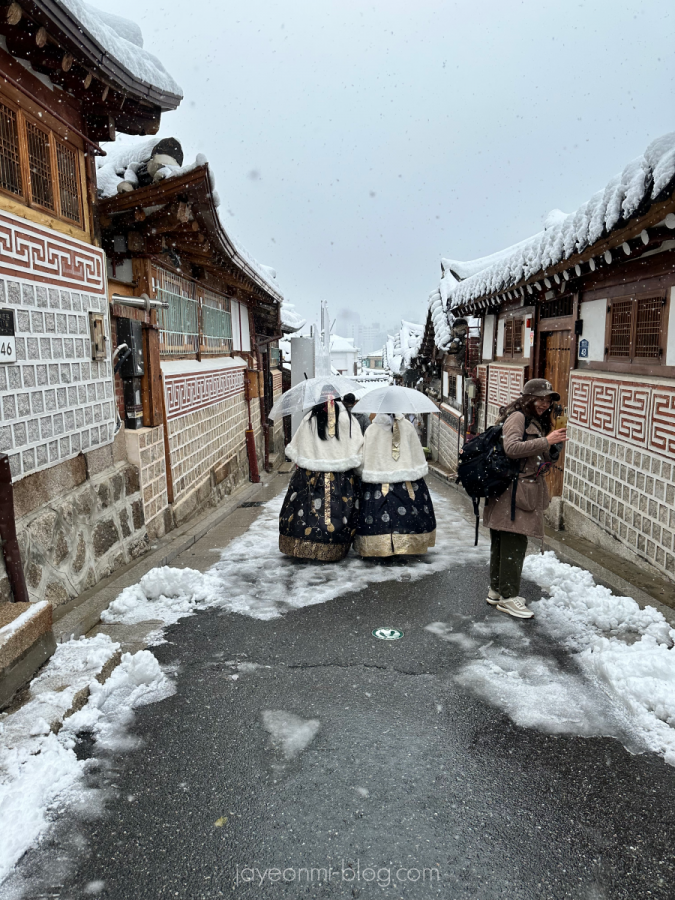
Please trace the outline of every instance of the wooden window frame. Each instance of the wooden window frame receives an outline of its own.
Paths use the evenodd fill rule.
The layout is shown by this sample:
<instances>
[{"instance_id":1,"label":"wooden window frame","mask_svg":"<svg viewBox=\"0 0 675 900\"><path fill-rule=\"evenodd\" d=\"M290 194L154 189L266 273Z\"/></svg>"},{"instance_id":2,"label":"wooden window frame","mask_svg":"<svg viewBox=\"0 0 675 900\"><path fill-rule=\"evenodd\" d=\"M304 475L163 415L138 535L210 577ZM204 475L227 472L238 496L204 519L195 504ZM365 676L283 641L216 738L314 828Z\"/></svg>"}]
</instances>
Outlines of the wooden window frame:
<instances>
[{"instance_id":1,"label":"wooden window frame","mask_svg":"<svg viewBox=\"0 0 675 900\"><path fill-rule=\"evenodd\" d=\"M85 230L84 204L86 193L86 175L84 169L84 154L81 147L65 139L56 131L38 117L28 112L4 94L0 92L0 102L15 113L18 136L19 162L22 185L20 194L0 186L0 196L5 196L19 203L72 226ZM53 209L43 205L33 199L29 157L27 127L28 122L49 137L49 162L51 186L54 205ZM75 154L76 164L76 181L78 197L78 220L63 214L61 210L61 198L57 149L57 143ZM47 117L50 111L44 110Z\"/></svg>"},{"instance_id":2,"label":"wooden window frame","mask_svg":"<svg viewBox=\"0 0 675 900\"><path fill-rule=\"evenodd\" d=\"M666 366L668 324L670 309L669 297L670 289L665 290L633 292L610 298L607 302L604 360L602 364L596 363L592 368L601 367L608 371L639 374L669 374L668 370L672 368ZM641 357L635 355L637 329L638 325L637 316L638 302L651 298L661 298L662 306L658 345L659 357ZM629 351L627 356L610 356L613 305L632 301L632 305L629 340Z\"/></svg>"},{"instance_id":3,"label":"wooden window frame","mask_svg":"<svg viewBox=\"0 0 675 900\"><path fill-rule=\"evenodd\" d=\"M512 316L504 320L504 335L502 353L502 359L514 359L519 360L524 358L524 347L525 325L526 316ZM516 352L515 339L516 328L519 326L520 330L520 345L519 352ZM511 333L510 349L507 349L507 334Z\"/></svg>"}]
</instances>

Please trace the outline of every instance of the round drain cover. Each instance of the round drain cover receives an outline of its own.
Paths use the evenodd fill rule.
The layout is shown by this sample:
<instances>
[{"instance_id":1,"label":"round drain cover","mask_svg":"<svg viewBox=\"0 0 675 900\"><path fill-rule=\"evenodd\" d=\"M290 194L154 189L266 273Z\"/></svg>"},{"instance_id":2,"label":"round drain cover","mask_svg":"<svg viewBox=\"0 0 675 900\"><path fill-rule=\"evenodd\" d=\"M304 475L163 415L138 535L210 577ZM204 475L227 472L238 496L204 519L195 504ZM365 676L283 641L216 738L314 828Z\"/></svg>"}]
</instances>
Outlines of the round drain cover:
<instances>
[{"instance_id":1,"label":"round drain cover","mask_svg":"<svg viewBox=\"0 0 675 900\"><path fill-rule=\"evenodd\" d=\"M400 639L404 636L404 632L397 629L386 627L381 627L372 631L372 635L379 639L386 640L396 640Z\"/></svg>"}]
</instances>

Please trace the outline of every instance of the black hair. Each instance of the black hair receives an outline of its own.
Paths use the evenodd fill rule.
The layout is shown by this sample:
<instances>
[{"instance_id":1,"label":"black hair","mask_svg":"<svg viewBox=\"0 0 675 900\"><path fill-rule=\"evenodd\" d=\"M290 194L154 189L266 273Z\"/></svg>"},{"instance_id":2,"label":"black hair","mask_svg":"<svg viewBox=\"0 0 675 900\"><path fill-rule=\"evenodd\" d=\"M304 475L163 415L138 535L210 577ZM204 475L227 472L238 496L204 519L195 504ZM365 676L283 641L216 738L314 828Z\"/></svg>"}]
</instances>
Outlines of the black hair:
<instances>
[{"instance_id":1,"label":"black hair","mask_svg":"<svg viewBox=\"0 0 675 900\"><path fill-rule=\"evenodd\" d=\"M344 395L342 399L343 404L347 407L348 405L352 406L356 403L356 399L354 393L349 393Z\"/></svg>"},{"instance_id":2,"label":"black hair","mask_svg":"<svg viewBox=\"0 0 675 900\"><path fill-rule=\"evenodd\" d=\"M328 408L328 403L324 402L313 407L311 411L310 420L316 419L317 432L320 440L327 440ZM336 399L335 404L335 436L339 441L339 417L340 405ZM349 417L350 435L351 436L352 414L347 408L343 406Z\"/></svg>"},{"instance_id":3,"label":"black hair","mask_svg":"<svg viewBox=\"0 0 675 900\"><path fill-rule=\"evenodd\" d=\"M496 424L501 424L505 422L509 415L517 411L523 412L527 420L536 420L540 425L545 436L552 430L551 415L554 403L542 414L538 415L535 405L535 401L543 398L531 395L520 395L516 400L499 410L500 414Z\"/></svg>"}]
</instances>

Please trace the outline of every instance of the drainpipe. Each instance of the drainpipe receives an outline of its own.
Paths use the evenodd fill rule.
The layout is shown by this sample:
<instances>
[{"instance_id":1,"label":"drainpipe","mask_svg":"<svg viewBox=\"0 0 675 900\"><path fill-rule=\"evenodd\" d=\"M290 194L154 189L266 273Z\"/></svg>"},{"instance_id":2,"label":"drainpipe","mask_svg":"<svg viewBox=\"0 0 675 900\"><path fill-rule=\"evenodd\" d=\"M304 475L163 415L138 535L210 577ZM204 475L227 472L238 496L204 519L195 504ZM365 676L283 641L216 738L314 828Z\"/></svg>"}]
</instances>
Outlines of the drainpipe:
<instances>
[{"instance_id":1,"label":"drainpipe","mask_svg":"<svg viewBox=\"0 0 675 900\"><path fill-rule=\"evenodd\" d=\"M14 509L12 479L8 456L0 453L0 537L6 569L12 592L14 602L20 602L29 603L29 598L17 538Z\"/></svg>"},{"instance_id":2,"label":"drainpipe","mask_svg":"<svg viewBox=\"0 0 675 900\"><path fill-rule=\"evenodd\" d=\"M255 436L252 423L251 398L250 379L247 376L245 384L245 393L248 411L248 427L245 432L250 477L251 483L260 483L260 478L259 473L255 442Z\"/></svg>"}]
</instances>

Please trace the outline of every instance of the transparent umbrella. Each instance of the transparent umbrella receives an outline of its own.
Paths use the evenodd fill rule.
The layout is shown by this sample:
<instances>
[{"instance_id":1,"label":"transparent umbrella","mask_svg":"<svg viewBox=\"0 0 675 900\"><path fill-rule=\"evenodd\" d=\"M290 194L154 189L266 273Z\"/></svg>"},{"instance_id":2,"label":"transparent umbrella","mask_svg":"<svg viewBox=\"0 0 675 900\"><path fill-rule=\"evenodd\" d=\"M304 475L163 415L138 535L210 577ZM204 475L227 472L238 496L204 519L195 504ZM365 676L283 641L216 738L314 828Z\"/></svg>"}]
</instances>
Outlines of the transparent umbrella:
<instances>
[{"instance_id":1,"label":"transparent umbrella","mask_svg":"<svg viewBox=\"0 0 675 900\"><path fill-rule=\"evenodd\" d=\"M337 399L349 393L359 396L363 394L364 390L358 383L344 376L337 375L322 376L304 380L293 387L282 395L273 406L269 414L270 419L275 420L296 412L310 409L314 406L331 398Z\"/></svg>"},{"instance_id":2,"label":"transparent umbrella","mask_svg":"<svg viewBox=\"0 0 675 900\"><path fill-rule=\"evenodd\" d=\"M427 396L420 392L412 389L394 385L372 390L352 408L354 413L389 413L414 414L435 413L439 412L438 408Z\"/></svg>"}]
</instances>

